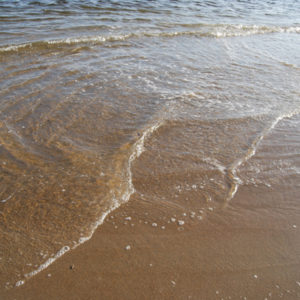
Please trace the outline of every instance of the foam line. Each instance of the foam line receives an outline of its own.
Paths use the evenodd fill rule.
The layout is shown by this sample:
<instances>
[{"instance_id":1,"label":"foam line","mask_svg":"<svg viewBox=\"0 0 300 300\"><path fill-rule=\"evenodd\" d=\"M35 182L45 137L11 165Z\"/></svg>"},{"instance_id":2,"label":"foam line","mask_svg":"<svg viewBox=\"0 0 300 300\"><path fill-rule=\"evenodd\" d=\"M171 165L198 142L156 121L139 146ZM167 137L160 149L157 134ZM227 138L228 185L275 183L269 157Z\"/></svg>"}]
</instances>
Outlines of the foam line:
<instances>
[{"instance_id":1,"label":"foam line","mask_svg":"<svg viewBox=\"0 0 300 300\"><path fill-rule=\"evenodd\" d=\"M228 195L225 201L224 206L226 207L233 198L238 190L238 186L242 184L242 180L236 175L237 171L241 166L255 155L258 148L263 139L275 128L280 121L286 118L290 118L300 113L299 109L279 116L269 125L271 126L266 127L261 133L252 143L245 156L242 157L234 161L232 165L228 168L227 172L228 176L231 181L231 187Z\"/></svg>"},{"instance_id":2,"label":"foam line","mask_svg":"<svg viewBox=\"0 0 300 300\"><path fill-rule=\"evenodd\" d=\"M300 26L267 26L253 25L231 24L203 24L202 29L201 30L185 31L178 31L140 32L107 36L98 35L96 36L85 36L53 40L35 41L27 43L8 45L0 47L0 52L17 51L20 49L38 47L42 45L66 45L92 43L101 44L106 42L121 41L132 38L155 37L168 37L170 38L178 36L188 36L205 37L220 38L244 36L261 34L284 33L300 33Z\"/></svg>"},{"instance_id":3,"label":"foam line","mask_svg":"<svg viewBox=\"0 0 300 300\"><path fill-rule=\"evenodd\" d=\"M126 177L128 185L125 191L119 199L115 196L115 192L111 190L112 203L108 210L102 214L96 222L91 226L91 230L89 235L85 237L81 237L75 245L71 248L67 246L62 247L54 256L50 258L36 269L31 272L24 275L26 280L37 274L45 269L55 261L67 252L78 247L81 244L89 240L93 235L96 230L104 221L107 215L117 208L122 204L128 202L131 196L135 191L132 181L132 174L131 170L132 164L145 150L144 144L146 139L163 124L161 122L146 129L138 140L133 144L131 154L129 157L127 170L126 171ZM25 280L19 280L14 286L19 286L25 283Z\"/></svg>"}]
</instances>

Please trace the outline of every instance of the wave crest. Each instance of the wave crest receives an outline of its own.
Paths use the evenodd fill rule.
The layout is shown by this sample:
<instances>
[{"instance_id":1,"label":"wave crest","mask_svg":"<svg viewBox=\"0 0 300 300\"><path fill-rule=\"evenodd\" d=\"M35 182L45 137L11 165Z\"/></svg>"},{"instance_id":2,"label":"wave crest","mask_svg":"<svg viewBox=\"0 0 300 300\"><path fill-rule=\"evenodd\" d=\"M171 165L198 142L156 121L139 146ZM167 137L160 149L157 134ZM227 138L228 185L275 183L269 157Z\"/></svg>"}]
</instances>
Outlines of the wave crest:
<instances>
[{"instance_id":1,"label":"wave crest","mask_svg":"<svg viewBox=\"0 0 300 300\"><path fill-rule=\"evenodd\" d=\"M153 32L149 31L107 36L100 35L92 36L71 37L63 39L39 41L37 41L0 47L0 52L6 52L24 50L35 48L48 48L52 46L58 46L80 44L102 44L108 42L124 41L133 38L153 38L158 37L167 38L171 38L179 36L188 36L203 37L220 38L246 36L263 34L282 33L293 33L300 34L300 26L267 26L257 25L225 24L189 24L190 29L195 28L195 30L183 31L165 31ZM186 25L182 26L187 27Z\"/></svg>"}]
</instances>

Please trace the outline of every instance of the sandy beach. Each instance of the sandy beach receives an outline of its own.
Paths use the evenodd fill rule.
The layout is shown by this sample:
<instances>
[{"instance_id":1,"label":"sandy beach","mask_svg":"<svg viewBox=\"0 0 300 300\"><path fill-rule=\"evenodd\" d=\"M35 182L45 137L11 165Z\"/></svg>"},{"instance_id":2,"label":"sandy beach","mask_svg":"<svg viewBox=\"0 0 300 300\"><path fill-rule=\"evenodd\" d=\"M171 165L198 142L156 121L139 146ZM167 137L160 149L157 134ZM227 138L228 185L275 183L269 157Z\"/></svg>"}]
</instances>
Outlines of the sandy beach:
<instances>
[{"instance_id":1,"label":"sandy beach","mask_svg":"<svg viewBox=\"0 0 300 300\"><path fill-rule=\"evenodd\" d=\"M300 2L295 0L255 1L223 0L191 1L105 1L1 0L0 5L0 300L140 300L181 299L208 300L300 300L300 24Z\"/></svg>"}]
</instances>

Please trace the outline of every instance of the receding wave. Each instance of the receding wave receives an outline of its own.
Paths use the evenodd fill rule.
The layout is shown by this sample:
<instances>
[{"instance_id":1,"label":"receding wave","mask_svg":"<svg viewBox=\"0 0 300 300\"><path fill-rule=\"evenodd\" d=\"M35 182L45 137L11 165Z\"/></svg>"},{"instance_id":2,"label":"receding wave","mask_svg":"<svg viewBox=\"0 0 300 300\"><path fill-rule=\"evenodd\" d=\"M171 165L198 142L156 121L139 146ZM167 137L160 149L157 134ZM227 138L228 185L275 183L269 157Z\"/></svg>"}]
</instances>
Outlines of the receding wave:
<instances>
[{"instance_id":1,"label":"receding wave","mask_svg":"<svg viewBox=\"0 0 300 300\"><path fill-rule=\"evenodd\" d=\"M171 38L179 36L186 36L203 37L220 38L246 36L263 34L282 33L293 33L300 34L300 26L271 26L231 24L184 24L180 26L191 28L196 30L181 31L183 30L171 31L164 31L154 32L148 31L106 36L102 35L71 37L62 39L39 41L35 41L27 43L11 45L8 45L0 47L0 52L5 52L23 50L35 48L48 48L52 46L58 46L80 44L102 44L108 42L124 41L133 38L153 38L158 37L167 38Z\"/></svg>"},{"instance_id":2,"label":"receding wave","mask_svg":"<svg viewBox=\"0 0 300 300\"><path fill-rule=\"evenodd\" d=\"M234 197L237 191L239 186L243 183L236 173L237 173L239 167L245 163L255 155L258 148L263 139L276 127L278 123L284 119L292 117L299 114L300 110L296 108L296 110L282 114L278 116L266 127L264 129L253 141L250 146L246 153L243 157L239 158L233 162L231 166L227 169L227 173L231 182L231 187L228 195L225 201L224 206L226 207L229 203Z\"/></svg>"},{"instance_id":3,"label":"receding wave","mask_svg":"<svg viewBox=\"0 0 300 300\"><path fill-rule=\"evenodd\" d=\"M99 217L90 227L90 231L89 235L80 238L71 249L70 246L64 246L54 255L48 259L36 269L24 275L25 278L15 283L15 286L19 286L24 284L26 279L28 279L42 271L67 252L72 249L74 249L91 238L95 231L104 221L107 215L124 203L128 202L131 196L135 191L132 181L132 171L131 173L132 164L145 150L144 146L145 140L164 123L161 121L152 125L145 129L140 137L131 147L129 157L127 161L127 167L125 168L123 167L124 163L120 161L116 161L116 173L122 177L120 178L116 178L111 181L110 184L112 187L108 196L110 200L110 205ZM128 145L125 144L122 148L127 149ZM116 186L119 188L114 188Z\"/></svg>"}]
</instances>

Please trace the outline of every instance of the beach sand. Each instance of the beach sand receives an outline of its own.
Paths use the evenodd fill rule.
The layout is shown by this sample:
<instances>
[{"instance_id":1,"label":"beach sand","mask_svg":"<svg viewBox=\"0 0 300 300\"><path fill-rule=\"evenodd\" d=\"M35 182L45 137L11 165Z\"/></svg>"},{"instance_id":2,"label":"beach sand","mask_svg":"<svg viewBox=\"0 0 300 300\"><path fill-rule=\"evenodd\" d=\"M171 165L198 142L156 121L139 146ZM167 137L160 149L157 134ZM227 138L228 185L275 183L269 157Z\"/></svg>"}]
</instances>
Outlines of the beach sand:
<instances>
[{"instance_id":1,"label":"beach sand","mask_svg":"<svg viewBox=\"0 0 300 300\"><path fill-rule=\"evenodd\" d=\"M278 218L276 208L264 207L263 203L278 201L299 196L300 189L280 191L280 187L270 189L265 186L253 188L241 186L230 206L220 212L205 216L201 222L195 221L193 216L186 216L184 225L180 226L177 218L175 223L171 221L163 230L157 220L165 220L165 210L161 205L144 201L138 194L134 194L129 202L112 213L89 241L63 256L46 269L29 280L22 286L5 291L0 298L7 299L132 299L300 299L300 242L299 235L300 223L296 211L289 211L289 217ZM247 206L249 214L243 215L235 214L236 206ZM135 180L134 184L138 187L139 183ZM265 209L266 213L261 212Z\"/></svg>"}]
</instances>

